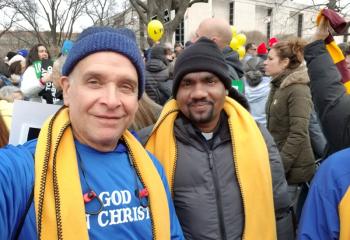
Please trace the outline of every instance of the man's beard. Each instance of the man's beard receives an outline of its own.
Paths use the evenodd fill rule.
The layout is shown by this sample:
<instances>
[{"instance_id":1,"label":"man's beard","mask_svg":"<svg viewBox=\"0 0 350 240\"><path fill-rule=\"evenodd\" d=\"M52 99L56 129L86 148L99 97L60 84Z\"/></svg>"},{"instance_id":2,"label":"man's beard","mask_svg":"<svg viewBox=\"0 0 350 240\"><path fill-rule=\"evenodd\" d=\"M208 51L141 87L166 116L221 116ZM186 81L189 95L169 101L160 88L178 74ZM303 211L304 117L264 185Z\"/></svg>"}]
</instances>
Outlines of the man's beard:
<instances>
[{"instance_id":1,"label":"man's beard","mask_svg":"<svg viewBox=\"0 0 350 240\"><path fill-rule=\"evenodd\" d=\"M189 105L189 118L193 123L197 123L201 124L210 122L214 117L214 103L210 101L206 101L200 100L195 102L205 102L209 104L210 105L210 109L208 111L201 114L193 114L190 107L192 104L191 102Z\"/></svg>"}]
</instances>

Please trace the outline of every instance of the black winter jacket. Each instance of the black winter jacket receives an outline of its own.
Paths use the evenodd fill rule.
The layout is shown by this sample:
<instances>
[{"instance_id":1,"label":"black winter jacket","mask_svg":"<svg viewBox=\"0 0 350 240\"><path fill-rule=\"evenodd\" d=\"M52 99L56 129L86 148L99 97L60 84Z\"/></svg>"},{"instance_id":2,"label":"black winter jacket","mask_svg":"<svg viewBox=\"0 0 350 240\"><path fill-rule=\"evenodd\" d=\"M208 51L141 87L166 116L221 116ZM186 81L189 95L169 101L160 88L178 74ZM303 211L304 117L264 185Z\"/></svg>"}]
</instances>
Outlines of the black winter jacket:
<instances>
[{"instance_id":1,"label":"black winter jacket","mask_svg":"<svg viewBox=\"0 0 350 240\"><path fill-rule=\"evenodd\" d=\"M318 114L324 134L328 142L328 155L335 152L350 146L350 95L348 95L341 81L341 77L329 54L326 49L323 40L318 40L307 45L304 50L304 56L307 63L308 72L311 82L311 92L316 111Z\"/></svg>"},{"instance_id":2,"label":"black winter jacket","mask_svg":"<svg viewBox=\"0 0 350 240\"><path fill-rule=\"evenodd\" d=\"M209 142L205 139L197 128L195 128L181 113L175 123L174 129L176 140L178 157L175 174L174 191L174 203L176 211L186 239L241 239L244 226L244 216L240 190L237 182L233 164L232 144L226 115L222 112L220 122L215 131L213 137ZM277 222L278 239L288 240L293 238L291 218L288 211L289 199L287 192L287 185L281 160L276 146L271 136L264 127L259 126L266 142L269 152L270 165L272 174L275 210Z\"/></svg>"},{"instance_id":3,"label":"black winter jacket","mask_svg":"<svg viewBox=\"0 0 350 240\"><path fill-rule=\"evenodd\" d=\"M241 79L244 75L243 66L239 59L239 56L237 52L232 50L230 47L225 47L222 52L223 52L225 59L229 69L229 74L231 78L231 80L236 80Z\"/></svg>"},{"instance_id":4,"label":"black winter jacket","mask_svg":"<svg viewBox=\"0 0 350 240\"><path fill-rule=\"evenodd\" d=\"M172 91L172 86L173 82L170 78L170 74L168 65L161 60L152 58L146 64L146 69L145 73L146 79L145 90L148 96L154 101L160 105L164 105L166 101L170 98Z\"/></svg>"}]
</instances>

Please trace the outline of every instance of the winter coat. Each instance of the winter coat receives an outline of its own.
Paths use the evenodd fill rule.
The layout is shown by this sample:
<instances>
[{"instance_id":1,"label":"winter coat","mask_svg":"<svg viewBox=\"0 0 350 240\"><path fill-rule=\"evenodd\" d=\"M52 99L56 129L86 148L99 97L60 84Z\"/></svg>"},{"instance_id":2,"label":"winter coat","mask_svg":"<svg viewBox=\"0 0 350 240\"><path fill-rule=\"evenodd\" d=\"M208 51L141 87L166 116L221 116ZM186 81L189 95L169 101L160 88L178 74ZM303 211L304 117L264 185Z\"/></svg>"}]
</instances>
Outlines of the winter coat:
<instances>
[{"instance_id":1,"label":"winter coat","mask_svg":"<svg viewBox=\"0 0 350 240\"><path fill-rule=\"evenodd\" d=\"M250 107L250 111L255 120L266 127L266 117L265 106L269 95L270 89L270 81L271 81L270 77L263 76L261 81L259 85L253 87L246 83L245 86L245 95L248 101Z\"/></svg>"},{"instance_id":2,"label":"winter coat","mask_svg":"<svg viewBox=\"0 0 350 240\"><path fill-rule=\"evenodd\" d=\"M270 90L270 84L271 78L264 75L263 64L263 59L249 55L247 54L245 63L243 64L245 73L244 77L245 81L245 95L248 101L250 107L250 111L255 120L262 124L266 127L266 116L265 107L266 103Z\"/></svg>"},{"instance_id":3,"label":"winter coat","mask_svg":"<svg viewBox=\"0 0 350 240\"><path fill-rule=\"evenodd\" d=\"M310 90L308 85L309 81L306 66L301 66L293 71L287 70L272 80L270 94L266 104L267 122L267 127L274 139L280 152L285 171L286 177L289 184L296 184L309 181L315 173L315 160L312 149L309 134L309 121L313 105L312 104Z\"/></svg>"},{"instance_id":4,"label":"winter coat","mask_svg":"<svg viewBox=\"0 0 350 240\"><path fill-rule=\"evenodd\" d=\"M24 97L32 101L38 102L42 102L42 98L38 95L40 91L42 91L45 87L46 86L42 85L36 75L35 70L33 66L28 66L28 67L23 74L22 79L21 86L21 90L24 95Z\"/></svg>"},{"instance_id":5,"label":"winter coat","mask_svg":"<svg viewBox=\"0 0 350 240\"><path fill-rule=\"evenodd\" d=\"M220 121L213 133L213 138L207 141L196 127L180 113L173 126L176 145L175 162L176 169L172 177L168 176L168 182L169 178L173 178L173 197L175 207L186 239L241 239L243 232L250 228L245 225L245 220L250 218L249 212L245 212L243 205L241 187L238 182L237 178L241 178L244 174L238 170L235 158L237 157L232 150L232 141L228 118L223 111L220 117ZM278 239L292 239L292 226L289 211L289 200L287 192L287 186L282 165L277 148L265 127L259 126L268 151L273 188L274 206L277 225ZM168 116L167 111L173 112L173 110L165 109L164 116ZM255 222L260 220L256 211ZM265 189L265 185L261 181L261 188ZM167 161L162 164L169 165L171 161ZM269 206L267 204L264 211L268 211ZM247 183L242 184L247 187ZM262 196L262 200L267 196Z\"/></svg>"},{"instance_id":6,"label":"winter coat","mask_svg":"<svg viewBox=\"0 0 350 240\"><path fill-rule=\"evenodd\" d=\"M309 239L326 240L335 239L346 240L350 239L350 183L350 166L349 168L350 148L338 152L329 157L319 168L312 182L304 207L298 231L299 236L298 237L299 240L311 240Z\"/></svg>"},{"instance_id":7,"label":"winter coat","mask_svg":"<svg viewBox=\"0 0 350 240\"><path fill-rule=\"evenodd\" d=\"M307 63L309 76L310 76L312 98L315 105L315 109L318 114L323 131L328 143L328 155L335 152L350 146L350 95L348 95L341 81L341 77L329 54L326 49L324 42L322 40L318 40L311 43L306 46L304 52L304 56Z\"/></svg>"},{"instance_id":8,"label":"winter coat","mask_svg":"<svg viewBox=\"0 0 350 240\"><path fill-rule=\"evenodd\" d=\"M232 80L237 80L242 78L244 74L242 63L240 62L238 53L235 51L234 51L229 47L225 47L223 50L224 57L229 69L229 74Z\"/></svg>"},{"instance_id":9,"label":"winter coat","mask_svg":"<svg viewBox=\"0 0 350 240\"><path fill-rule=\"evenodd\" d=\"M164 105L165 102L170 98L172 91L172 86L173 82L170 78L170 74L168 64L164 63L162 60L153 58L148 60L146 64L146 72L145 70L146 81L145 90L148 96L154 101L160 105Z\"/></svg>"}]
</instances>

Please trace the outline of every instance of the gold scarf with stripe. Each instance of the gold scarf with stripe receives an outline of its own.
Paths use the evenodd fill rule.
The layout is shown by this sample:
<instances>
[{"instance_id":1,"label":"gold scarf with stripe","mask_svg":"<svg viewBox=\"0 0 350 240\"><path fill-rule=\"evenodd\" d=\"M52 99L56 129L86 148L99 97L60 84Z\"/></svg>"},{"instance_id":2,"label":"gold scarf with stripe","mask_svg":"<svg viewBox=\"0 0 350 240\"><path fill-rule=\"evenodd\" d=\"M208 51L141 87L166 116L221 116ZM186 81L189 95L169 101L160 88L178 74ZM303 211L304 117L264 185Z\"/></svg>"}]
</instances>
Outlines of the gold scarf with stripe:
<instances>
[{"instance_id":1,"label":"gold scarf with stripe","mask_svg":"<svg viewBox=\"0 0 350 240\"><path fill-rule=\"evenodd\" d=\"M52 240L53 239L77 239L82 240L89 239L85 216L85 209L79 175L75 145L69 118L69 112L68 108L62 108L54 117L47 120L42 127L38 140L35 155L35 176L34 197L37 225L38 239ZM151 159L140 143L135 139L129 131L125 131L122 137L132 158L136 170L141 181L149 193L149 203L152 225L153 239L163 240L164 239L170 239L170 222L169 211L166 193L161 179Z\"/></svg>"},{"instance_id":2,"label":"gold scarf with stripe","mask_svg":"<svg viewBox=\"0 0 350 240\"><path fill-rule=\"evenodd\" d=\"M232 139L233 160L241 192L245 216L243 239L252 240L261 239L268 240L272 240L276 239L276 227L273 200L272 182L268 152L264 139L258 127L249 112L244 109L240 104L228 97L227 96L224 106L224 110L227 115ZM160 160L164 167L171 192L173 189L174 179L176 168L176 145L174 131L174 122L179 111L177 104L175 100L170 100L164 107L159 119L154 128L151 135L146 144L146 148Z\"/></svg>"},{"instance_id":3,"label":"gold scarf with stripe","mask_svg":"<svg viewBox=\"0 0 350 240\"><path fill-rule=\"evenodd\" d=\"M345 57L335 41L330 32L328 36L324 41L326 48L338 70L342 77L342 82L348 94L350 93L350 72L347 67L346 60L345 62ZM317 16L316 21L317 27L320 23L322 18L326 18L330 23L333 28L337 33L341 33L343 31L342 28L346 26L346 21L341 17L340 17L338 13L330 9L322 9Z\"/></svg>"}]
</instances>

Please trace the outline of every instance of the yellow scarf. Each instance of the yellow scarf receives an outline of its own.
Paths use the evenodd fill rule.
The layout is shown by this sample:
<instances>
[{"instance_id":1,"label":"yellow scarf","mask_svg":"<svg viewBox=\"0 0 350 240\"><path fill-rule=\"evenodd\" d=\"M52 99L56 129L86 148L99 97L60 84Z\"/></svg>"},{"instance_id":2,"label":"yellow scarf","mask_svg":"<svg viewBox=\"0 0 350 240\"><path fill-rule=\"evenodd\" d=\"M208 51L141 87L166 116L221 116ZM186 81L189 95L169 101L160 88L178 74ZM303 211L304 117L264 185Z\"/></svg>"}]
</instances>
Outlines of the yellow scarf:
<instances>
[{"instance_id":1,"label":"yellow scarf","mask_svg":"<svg viewBox=\"0 0 350 240\"><path fill-rule=\"evenodd\" d=\"M89 239L88 234L85 217L85 209L80 182L75 146L72 131L70 126L69 113L67 108L63 108L52 118L47 120L42 128L39 136L35 154L35 177L34 198L38 235L38 239L78 239L80 240ZM134 138L130 132L126 131L122 137L132 158L136 170L142 182L149 193L150 212L152 224L153 238L161 240L166 239L170 239L170 222L169 211L166 193L160 177L149 156L140 143Z\"/></svg>"},{"instance_id":2,"label":"yellow scarf","mask_svg":"<svg viewBox=\"0 0 350 240\"><path fill-rule=\"evenodd\" d=\"M243 239L253 240L258 239L271 240L276 238L276 227L274 211L273 198L272 182L267 148L263 137L259 129L251 115L239 104L227 96L224 106L224 110L228 116L228 120L232 139L233 158L236 173L241 191L245 216L245 221ZM160 160L164 167L171 191L173 191L174 178L176 167L176 145L174 133L174 122L179 111L177 104L175 100L171 100L165 105L161 114L145 147Z\"/></svg>"},{"instance_id":3,"label":"yellow scarf","mask_svg":"<svg viewBox=\"0 0 350 240\"><path fill-rule=\"evenodd\" d=\"M343 197L339 204L338 208L339 212L339 220L340 230L339 239L342 240L349 240L350 238L350 228L349 224L350 220L350 187L349 187L346 193Z\"/></svg>"}]
</instances>

